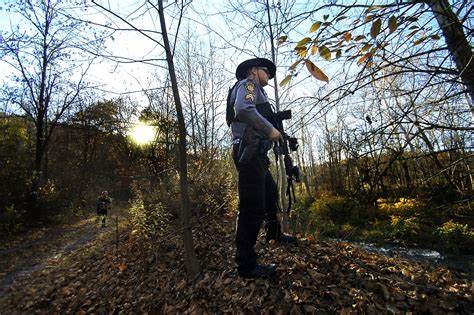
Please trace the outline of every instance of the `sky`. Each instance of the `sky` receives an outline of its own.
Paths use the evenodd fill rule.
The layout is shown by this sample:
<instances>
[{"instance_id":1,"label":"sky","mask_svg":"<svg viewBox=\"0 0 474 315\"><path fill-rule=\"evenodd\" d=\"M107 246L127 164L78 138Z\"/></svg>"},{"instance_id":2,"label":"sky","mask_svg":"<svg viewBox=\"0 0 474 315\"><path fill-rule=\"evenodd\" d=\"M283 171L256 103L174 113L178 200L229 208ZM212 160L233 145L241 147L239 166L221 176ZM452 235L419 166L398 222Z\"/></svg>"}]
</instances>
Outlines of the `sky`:
<instances>
[{"instance_id":1,"label":"sky","mask_svg":"<svg viewBox=\"0 0 474 315\"><path fill-rule=\"evenodd\" d=\"M232 41L235 46L246 46L249 52L239 52L234 49L223 49L221 55L227 68L229 79L233 78L233 72L237 65L244 60L250 58L252 53L256 55L261 55L253 45L251 38L236 38L229 26L223 19L220 13L224 11L229 12L229 2L215 0L195 1L187 9L182 20L179 37L182 37L186 27L190 27L194 37L205 42L211 41L216 45L223 47L228 46L221 38ZM89 79L99 85L102 90L113 92L109 95L119 95L125 92L139 91L144 88L153 87L152 76L165 74L162 68L136 63L116 63L101 59L96 61L88 75ZM106 49L114 55L135 59L163 57L163 49L148 38L135 32L116 32L106 43ZM159 23L157 14L152 10L144 10L143 5L144 1L131 0L121 1L104 1L98 2L112 11L129 20L138 28L159 30ZM103 10L95 8L89 8L86 13L77 11L75 15L85 20L101 24L108 22L119 27L130 27L124 23ZM0 18L0 28L3 34L19 21L18 16L3 11ZM167 22L168 29L172 31L176 29L177 19L175 18L176 12L168 11ZM8 73L7 68L3 63L0 67L3 73ZM5 8L7 0L0 0L0 7ZM285 76L285 71L279 71L280 80ZM161 37L157 34L151 35L161 42ZM170 38L174 39L174 34L170 34Z\"/></svg>"},{"instance_id":2,"label":"sky","mask_svg":"<svg viewBox=\"0 0 474 315\"><path fill-rule=\"evenodd\" d=\"M200 40L205 44L211 44L218 48L217 60L224 65L229 87L234 84L233 71L240 62L253 56L263 56L270 58L269 40L262 41L258 33L245 34L243 30L256 24L251 15L244 18L236 13L230 4L236 1L202 0L195 0L187 7L180 25L178 37L178 46L182 41L188 28L195 39ZM97 86L97 94L105 98L110 98L125 95L135 99L138 104L146 104L147 101L141 90L160 86L159 80L167 76L166 69L159 66L152 66L141 63L119 63L98 57L88 73L88 80ZM121 31L114 34L107 40L104 50L114 55L133 59L152 58L163 58L163 49L153 41L134 31ZM280 92L288 103L302 96L311 96L323 89L328 89L338 85L332 79L337 72L350 72L350 69L341 68L341 63L332 61L328 62L319 57L312 60L330 77L329 85L311 78L303 65L300 65L300 75L294 78L290 87L280 88ZM98 2L137 27L143 29L159 30L158 16L152 8L144 6L145 1L131 0L105 0ZM277 75L279 82L287 75L289 66L297 59L292 49L296 41L308 35L309 28L314 21L322 19L322 13L330 13L326 11L302 21L291 34L292 44L279 48L284 50L280 57ZM108 22L120 28L131 28L125 22L96 7L90 7L86 13L75 10L73 14L85 20L101 24ZM21 20L15 16L2 11L0 17L0 27L2 34ZM171 7L166 10L167 25L172 41L175 36L178 12ZM326 0L314 1L298 0L291 13L296 14L304 9L308 9L315 3L321 4L331 2ZM248 0L243 8L250 12L255 11L255 2ZM5 75L9 71L4 63L0 63L0 71ZM163 41L159 34L148 33L159 42ZM274 97L271 87L265 88L273 100ZM6 1L0 0L0 7L5 7ZM205 51L196 52L205 55ZM308 109L302 107L302 112Z\"/></svg>"}]
</instances>

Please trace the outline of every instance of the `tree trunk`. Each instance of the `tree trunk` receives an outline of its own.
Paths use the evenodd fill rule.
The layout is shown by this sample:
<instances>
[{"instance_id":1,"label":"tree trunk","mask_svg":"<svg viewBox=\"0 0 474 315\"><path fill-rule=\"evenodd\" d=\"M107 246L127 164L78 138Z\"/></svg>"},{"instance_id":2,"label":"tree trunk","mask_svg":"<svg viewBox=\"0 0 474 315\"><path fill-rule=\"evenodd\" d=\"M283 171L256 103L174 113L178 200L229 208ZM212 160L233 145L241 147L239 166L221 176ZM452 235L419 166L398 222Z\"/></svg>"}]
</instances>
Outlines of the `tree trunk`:
<instances>
[{"instance_id":1,"label":"tree trunk","mask_svg":"<svg viewBox=\"0 0 474 315\"><path fill-rule=\"evenodd\" d=\"M463 26L459 19L452 10L448 0L427 0L428 3L442 31L448 48L456 65L459 74L467 89L472 101L470 104L472 114L474 114L474 109L472 106L472 102L474 102L474 63L473 59L472 48L467 40L463 30Z\"/></svg>"},{"instance_id":2,"label":"tree trunk","mask_svg":"<svg viewBox=\"0 0 474 315\"><path fill-rule=\"evenodd\" d=\"M164 15L163 0L158 0L160 24L166 55L168 67L177 114L179 134L179 167L180 179L181 201L181 211L180 215L183 232L183 239L185 254L185 263L187 271L190 276L195 276L199 271L199 265L194 248L192 231L191 226L190 204L188 190L187 165L186 142L186 132L184 118L179 93L178 87L171 49L168 39Z\"/></svg>"},{"instance_id":3,"label":"tree trunk","mask_svg":"<svg viewBox=\"0 0 474 315\"><path fill-rule=\"evenodd\" d=\"M289 226L289 215L286 211L288 205L288 201L285 196L286 196L287 183L285 179L286 179L286 174L284 165L283 158L279 158L277 166L277 172L279 187L279 203L284 210L282 214L282 228L284 232L288 232ZM270 36L271 49L272 57L272 61L276 66L276 58L272 26L271 22L270 9L268 0L266 2L266 9L267 13ZM274 88L275 98L276 112L280 111L280 106L278 88L277 74L275 72L274 81Z\"/></svg>"}]
</instances>

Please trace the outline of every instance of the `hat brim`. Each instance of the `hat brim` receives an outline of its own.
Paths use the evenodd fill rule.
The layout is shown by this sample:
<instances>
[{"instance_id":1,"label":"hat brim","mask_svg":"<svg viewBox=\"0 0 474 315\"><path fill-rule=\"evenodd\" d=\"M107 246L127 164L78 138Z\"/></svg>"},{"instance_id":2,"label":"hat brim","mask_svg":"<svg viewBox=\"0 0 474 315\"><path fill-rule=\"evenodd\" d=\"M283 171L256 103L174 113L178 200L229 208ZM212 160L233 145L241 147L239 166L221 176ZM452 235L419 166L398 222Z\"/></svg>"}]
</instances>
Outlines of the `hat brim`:
<instances>
[{"instance_id":1,"label":"hat brim","mask_svg":"<svg viewBox=\"0 0 474 315\"><path fill-rule=\"evenodd\" d=\"M246 78L248 70L253 67L264 67L268 69L269 71L269 79L270 79L274 78L276 71L276 67L274 63L268 59L264 58L252 58L254 59L249 59L244 61L238 65L235 75L238 80L242 80Z\"/></svg>"}]
</instances>

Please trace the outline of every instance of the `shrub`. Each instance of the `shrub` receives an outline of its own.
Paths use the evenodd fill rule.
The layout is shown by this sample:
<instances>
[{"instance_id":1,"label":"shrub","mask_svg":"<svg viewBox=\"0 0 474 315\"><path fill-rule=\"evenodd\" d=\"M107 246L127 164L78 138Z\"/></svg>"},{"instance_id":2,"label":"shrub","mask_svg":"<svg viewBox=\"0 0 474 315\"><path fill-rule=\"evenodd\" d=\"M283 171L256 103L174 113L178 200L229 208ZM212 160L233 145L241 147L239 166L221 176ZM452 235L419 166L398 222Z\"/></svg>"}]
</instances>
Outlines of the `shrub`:
<instances>
[{"instance_id":1,"label":"shrub","mask_svg":"<svg viewBox=\"0 0 474 315\"><path fill-rule=\"evenodd\" d=\"M394 215L403 218L409 218L424 212L426 207L425 203L419 200L415 199L403 198L399 198L398 201L393 201L386 199L377 199L377 206L381 215L392 216Z\"/></svg>"},{"instance_id":2,"label":"shrub","mask_svg":"<svg viewBox=\"0 0 474 315\"><path fill-rule=\"evenodd\" d=\"M435 235L440 237L443 241L443 245L446 249L451 251L458 252L463 249L467 250L471 253L473 252L474 244L474 230L469 228L467 224L462 224L449 220L443 224L435 230Z\"/></svg>"},{"instance_id":3,"label":"shrub","mask_svg":"<svg viewBox=\"0 0 474 315\"><path fill-rule=\"evenodd\" d=\"M309 232L313 234L315 230L314 227L315 217L309 209L311 205L314 200L312 196L305 195L301 196L298 196L297 200L294 205L290 214L290 229L295 233L299 232L300 233L305 234Z\"/></svg>"},{"instance_id":4,"label":"shrub","mask_svg":"<svg viewBox=\"0 0 474 315\"><path fill-rule=\"evenodd\" d=\"M23 228L25 211L24 210L15 208L15 205L11 205L6 207L0 217L0 239L6 238L11 236L18 232Z\"/></svg>"},{"instance_id":5,"label":"shrub","mask_svg":"<svg viewBox=\"0 0 474 315\"><path fill-rule=\"evenodd\" d=\"M351 223L355 225L363 225L368 221L369 217L367 210L354 200L349 198L329 195L323 195L314 202L311 206L311 211L323 218L327 218L337 224Z\"/></svg>"},{"instance_id":6,"label":"shrub","mask_svg":"<svg viewBox=\"0 0 474 315\"><path fill-rule=\"evenodd\" d=\"M402 240L403 241L408 241L413 242L417 237L420 231L420 222L418 217L408 217L408 218L400 216L392 215L391 218L391 230L389 234L390 237Z\"/></svg>"},{"instance_id":7,"label":"shrub","mask_svg":"<svg viewBox=\"0 0 474 315\"><path fill-rule=\"evenodd\" d=\"M153 241L164 235L173 219L172 214L165 208L161 202L154 198L149 198L152 196L147 196L134 185L134 191L135 195L131 202L129 209L130 219L133 230L140 236L146 239Z\"/></svg>"},{"instance_id":8,"label":"shrub","mask_svg":"<svg viewBox=\"0 0 474 315\"><path fill-rule=\"evenodd\" d=\"M226 160L214 160L210 162L205 162L205 160L196 160L190 161L189 176L189 190L191 202L193 207L203 213L214 212L218 209L221 213L225 212L228 208L236 208L237 200L237 194L235 186L237 180L233 178L233 173L229 171L229 165L226 165Z\"/></svg>"}]
</instances>

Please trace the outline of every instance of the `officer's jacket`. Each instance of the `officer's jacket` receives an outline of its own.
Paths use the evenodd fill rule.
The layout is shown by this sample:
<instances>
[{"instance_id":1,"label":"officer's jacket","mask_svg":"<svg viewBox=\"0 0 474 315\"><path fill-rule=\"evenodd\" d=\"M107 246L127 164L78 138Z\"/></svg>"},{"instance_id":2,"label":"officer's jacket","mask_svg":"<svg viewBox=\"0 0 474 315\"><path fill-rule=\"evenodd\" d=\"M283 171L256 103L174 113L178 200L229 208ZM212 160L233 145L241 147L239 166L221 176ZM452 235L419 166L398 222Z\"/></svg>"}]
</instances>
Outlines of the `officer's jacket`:
<instances>
[{"instance_id":1,"label":"officer's jacket","mask_svg":"<svg viewBox=\"0 0 474 315\"><path fill-rule=\"evenodd\" d=\"M250 126L266 137L269 135L273 126L257 109L257 104L261 104L268 103L268 98L266 93L260 85L255 80L245 79L238 82L231 93L231 103L234 103L235 114L235 118L231 125L233 141L234 140L242 138L245 130L249 126Z\"/></svg>"}]
</instances>

